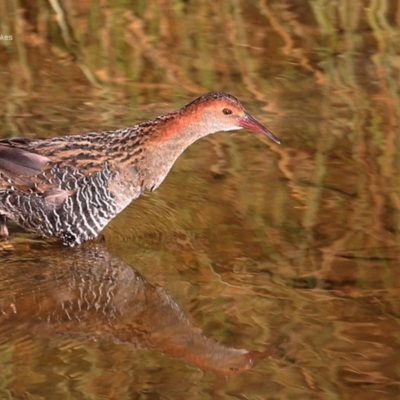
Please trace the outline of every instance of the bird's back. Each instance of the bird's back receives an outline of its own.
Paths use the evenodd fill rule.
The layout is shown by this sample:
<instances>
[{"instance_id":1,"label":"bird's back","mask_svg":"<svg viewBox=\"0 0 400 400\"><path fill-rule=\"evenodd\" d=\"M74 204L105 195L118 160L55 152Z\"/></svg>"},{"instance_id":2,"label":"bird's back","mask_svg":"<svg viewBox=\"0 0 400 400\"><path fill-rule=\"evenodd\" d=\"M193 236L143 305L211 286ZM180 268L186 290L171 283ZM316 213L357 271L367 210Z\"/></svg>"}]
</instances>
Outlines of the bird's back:
<instances>
[{"instance_id":1,"label":"bird's back","mask_svg":"<svg viewBox=\"0 0 400 400\"><path fill-rule=\"evenodd\" d=\"M19 138L0 141L0 213L14 220L28 230L45 237L58 237L67 245L77 245L88 239L95 238L108 222L133 199L121 200L124 190L118 179L120 171L109 159L110 148L105 145L104 140L107 133L90 133L85 135L64 137L41 141Z\"/></svg>"}]
</instances>

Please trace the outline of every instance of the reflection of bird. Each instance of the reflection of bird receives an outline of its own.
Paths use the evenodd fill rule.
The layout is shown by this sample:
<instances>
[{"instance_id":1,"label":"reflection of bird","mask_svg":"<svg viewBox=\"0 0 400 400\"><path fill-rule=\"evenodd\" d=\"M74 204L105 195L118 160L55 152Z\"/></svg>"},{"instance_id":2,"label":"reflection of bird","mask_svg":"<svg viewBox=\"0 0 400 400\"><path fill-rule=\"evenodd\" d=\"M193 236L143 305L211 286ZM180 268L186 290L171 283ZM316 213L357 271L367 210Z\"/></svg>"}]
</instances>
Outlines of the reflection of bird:
<instances>
[{"instance_id":1,"label":"reflection of bird","mask_svg":"<svg viewBox=\"0 0 400 400\"><path fill-rule=\"evenodd\" d=\"M190 363L205 370L212 370L227 376L250 369L259 362L280 350L279 344L266 344L264 349L260 352L230 347L205 336L201 329L193 324L171 297L161 286L151 284L136 270L108 252L101 243L89 243L74 249L68 249L68 258L63 251L55 252L53 247L33 245L22 244L7 258L2 258L0 286L0 338L11 347L16 343L34 343L30 349L35 357L47 347L47 341L41 340L50 336L52 344L67 339L73 344L76 339L86 339L112 343L108 350L100 350L104 358L104 351L119 351L120 343L129 343L131 348L150 349L154 351L150 356L157 362L157 353ZM22 260L20 255L9 261L22 247L30 255ZM72 347L61 346L60 350L65 357ZM141 359L132 356L133 364L140 365ZM19 259L19 268L13 268L16 259ZM54 333L61 334L60 339Z\"/></svg>"},{"instance_id":2,"label":"reflection of bird","mask_svg":"<svg viewBox=\"0 0 400 400\"><path fill-rule=\"evenodd\" d=\"M245 128L263 134L279 144L279 140L268 130L247 113L238 100L229 94L212 92L198 98L181 109L135 126L119 130L53 138L48 140L34 140L22 138L0 140L0 235L4 238L8 237L6 217L11 218L28 230L44 237L56 237L61 239L65 245L73 246L96 237L111 219L145 191L155 190L162 182L178 157L187 147L200 138L219 131L227 131Z\"/></svg>"}]
</instances>

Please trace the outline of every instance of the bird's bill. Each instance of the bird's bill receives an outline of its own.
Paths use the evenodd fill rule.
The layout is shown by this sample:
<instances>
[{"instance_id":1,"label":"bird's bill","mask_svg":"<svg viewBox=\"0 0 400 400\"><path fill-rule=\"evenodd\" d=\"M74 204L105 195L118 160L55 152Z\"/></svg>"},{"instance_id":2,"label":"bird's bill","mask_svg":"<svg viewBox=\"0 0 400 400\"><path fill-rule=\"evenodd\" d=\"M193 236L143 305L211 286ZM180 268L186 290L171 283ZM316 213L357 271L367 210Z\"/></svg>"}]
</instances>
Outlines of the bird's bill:
<instances>
[{"instance_id":1,"label":"bird's bill","mask_svg":"<svg viewBox=\"0 0 400 400\"><path fill-rule=\"evenodd\" d=\"M246 113L244 117L242 117L239 121L240 126L241 126L246 129L259 133L269 138L273 141L278 144L281 144L281 141L268 129L261 124L255 119L250 115Z\"/></svg>"}]
</instances>

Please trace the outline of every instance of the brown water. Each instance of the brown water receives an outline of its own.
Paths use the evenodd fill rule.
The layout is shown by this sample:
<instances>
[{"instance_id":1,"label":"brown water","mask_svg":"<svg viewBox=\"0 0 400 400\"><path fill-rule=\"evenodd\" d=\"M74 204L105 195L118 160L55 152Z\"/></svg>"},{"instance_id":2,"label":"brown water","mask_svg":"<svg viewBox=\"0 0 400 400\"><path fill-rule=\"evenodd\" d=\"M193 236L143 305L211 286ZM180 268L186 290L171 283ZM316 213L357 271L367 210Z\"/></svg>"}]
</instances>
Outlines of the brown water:
<instances>
[{"instance_id":1,"label":"brown water","mask_svg":"<svg viewBox=\"0 0 400 400\"><path fill-rule=\"evenodd\" d=\"M0 2L0 35L12 35L12 40L0 40L0 136L46 137L127 126L181 106L197 95L210 90L223 90L235 95L283 141L280 147L245 131L204 138L183 154L160 189L134 202L104 229L105 243L87 244L77 249L64 249L57 243L41 241L11 224L12 240L0 248L0 399L364 399L400 399L400 246L399 229L400 189L399 136L400 106L400 1L249 1L215 2L209 1L103 2Z\"/></svg>"}]
</instances>

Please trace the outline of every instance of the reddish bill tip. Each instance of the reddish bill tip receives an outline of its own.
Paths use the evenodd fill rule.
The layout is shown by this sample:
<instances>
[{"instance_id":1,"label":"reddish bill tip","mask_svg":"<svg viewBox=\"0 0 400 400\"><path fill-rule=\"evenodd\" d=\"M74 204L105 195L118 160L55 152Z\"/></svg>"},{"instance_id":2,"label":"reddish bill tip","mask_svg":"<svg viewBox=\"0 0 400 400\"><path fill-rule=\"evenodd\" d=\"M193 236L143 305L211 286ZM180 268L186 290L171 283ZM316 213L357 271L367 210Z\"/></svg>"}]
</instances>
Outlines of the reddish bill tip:
<instances>
[{"instance_id":1,"label":"reddish bill tip","mask_svg":"<svg viewBox=\"0 0 400 400\"><path fill-rule=\"evenodd\" d=\"M255 132L260 133L265 136L269 138L273 141L278 144L281 144L281 141L269 130L261 124L249 114L247 114L242 118L240 119L239 123L243 128L248 129Z\"/></svg>"}]
</instances>

